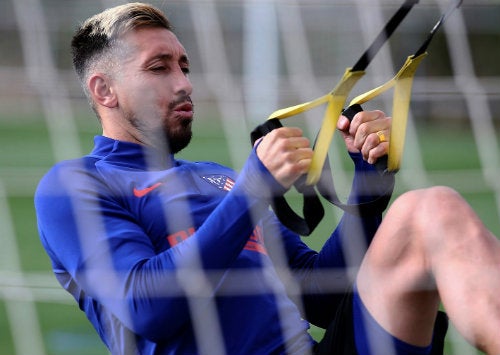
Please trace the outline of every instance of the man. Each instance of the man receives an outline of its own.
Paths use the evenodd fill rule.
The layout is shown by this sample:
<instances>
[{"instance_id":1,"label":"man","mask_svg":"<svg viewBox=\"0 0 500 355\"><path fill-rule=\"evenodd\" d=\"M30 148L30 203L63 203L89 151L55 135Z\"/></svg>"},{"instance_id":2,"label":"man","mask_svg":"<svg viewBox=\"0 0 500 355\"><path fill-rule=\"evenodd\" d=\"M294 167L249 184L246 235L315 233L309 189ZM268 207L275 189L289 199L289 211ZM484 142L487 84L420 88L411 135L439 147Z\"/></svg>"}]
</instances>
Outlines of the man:
<instances>
[{"instance_id":1,"label":"man","mask_svg":"<svg viewBox=\"0 0 500 355\"><path fill-rule=\"evenodd\" d=\"M102 135L96 137L93 152L79 159L59 163L41 180L35 198L40 235L60 284L75 298L112 354L410 354L439 353L439 332L433 335L438 307L441 300L452 322L470 342L488 354L500 354L500 272L500 245L458 194L445 187L410 192L395 200L381 224L381 212L362 218L346 213L319 253L308 248L297 235L280 224L269 208L269 197L286 191L309 167L313 150L298 128L277 128L257 142L240 174L214 163L191 163L173 157L190 142L193 113L188 56L161 11L146 4L132 3L105 10L84 22L72 40L74 65L92 107L102 124ZM389 135L390 121L381 111L359 112L350 123L344 116L337 123L356 168L350 201L375 198L393 184L392 177L378 177L371 164L388 152L388 142L380 141L377 132ZM317 345L307 333L309 322L328 329L324 340ZM361 239L370 245L362 261L352 253L352 241ZM353 270L357 271L352 289L349 284ZM366 197L367 186L373 187Z\"/></svg>"}]
</instances>

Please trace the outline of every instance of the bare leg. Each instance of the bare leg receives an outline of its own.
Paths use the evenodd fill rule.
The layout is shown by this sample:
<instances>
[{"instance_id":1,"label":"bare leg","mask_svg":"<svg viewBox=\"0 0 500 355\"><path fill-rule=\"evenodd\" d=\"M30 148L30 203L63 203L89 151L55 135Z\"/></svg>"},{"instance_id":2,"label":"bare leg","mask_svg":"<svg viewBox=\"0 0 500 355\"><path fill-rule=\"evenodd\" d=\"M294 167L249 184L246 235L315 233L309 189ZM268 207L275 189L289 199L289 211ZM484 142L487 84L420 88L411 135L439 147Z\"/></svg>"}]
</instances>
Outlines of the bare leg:
<instances>
[{"instance_id":1,"label":"bare leg","mask_svg":"<svg viewBox=\"0 0 500 355\"><path fill-rule=\"evenodd\" d=\"M357 281L360 296L369 311L382 326L397 338L414 345L425 346L431 342L433 325L437 309L441 300L453 324L466 339L482 351L494 355L500 355L500 243L485 227L473 211L457 193L444 186L406 193L396 200L388 212L371 245L361 266Z\"/></svg>"}]
</instances>

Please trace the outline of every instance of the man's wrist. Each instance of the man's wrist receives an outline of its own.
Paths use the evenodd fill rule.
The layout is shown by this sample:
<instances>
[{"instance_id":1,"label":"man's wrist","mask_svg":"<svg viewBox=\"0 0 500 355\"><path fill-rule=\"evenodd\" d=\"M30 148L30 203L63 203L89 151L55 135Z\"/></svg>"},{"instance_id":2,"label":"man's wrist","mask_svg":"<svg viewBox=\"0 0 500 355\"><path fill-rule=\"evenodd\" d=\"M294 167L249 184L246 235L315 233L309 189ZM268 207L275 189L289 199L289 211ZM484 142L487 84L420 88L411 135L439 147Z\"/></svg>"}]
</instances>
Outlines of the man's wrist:
<instances>
[{"instance_id":1,"label":"man's wrist","mask_svg":"<svg viewBox=\"0 0 500 355\"><path fill-rule=\"evenodd\" d=\"M274 178L270 172L259 159L256 153L256 147L254 147L247 160L241 172L237 183L241 183L244 190L249 196L254 196L254 197L270 199L274 196L283 195L287 190Z\"/></svg>"}]
</instances>

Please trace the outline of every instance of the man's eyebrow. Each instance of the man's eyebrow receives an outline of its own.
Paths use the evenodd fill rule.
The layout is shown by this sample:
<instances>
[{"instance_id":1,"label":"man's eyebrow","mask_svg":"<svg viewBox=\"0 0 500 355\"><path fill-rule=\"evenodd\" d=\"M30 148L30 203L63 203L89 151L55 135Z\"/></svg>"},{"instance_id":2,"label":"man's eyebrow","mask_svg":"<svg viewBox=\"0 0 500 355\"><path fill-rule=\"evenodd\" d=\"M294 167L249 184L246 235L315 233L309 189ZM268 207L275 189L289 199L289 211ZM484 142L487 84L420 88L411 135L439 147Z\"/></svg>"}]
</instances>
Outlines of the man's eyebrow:
<instances>
[{"instance_id":1,"label":"man's eyebrow","mask_svg":"<svg viewBox=\"0 0 500 355\"><path fill-rule=\"evenodd\" d=\"M148 62L150 62L156 60L164 60L169 61L173 59L174 57L172 54L162 53L155 55L150 58L149 58ZM189 66L189 60L186 54L184 54L179 57L179 62L184 64L188 64Z\"/></svg>"}]
</instances>

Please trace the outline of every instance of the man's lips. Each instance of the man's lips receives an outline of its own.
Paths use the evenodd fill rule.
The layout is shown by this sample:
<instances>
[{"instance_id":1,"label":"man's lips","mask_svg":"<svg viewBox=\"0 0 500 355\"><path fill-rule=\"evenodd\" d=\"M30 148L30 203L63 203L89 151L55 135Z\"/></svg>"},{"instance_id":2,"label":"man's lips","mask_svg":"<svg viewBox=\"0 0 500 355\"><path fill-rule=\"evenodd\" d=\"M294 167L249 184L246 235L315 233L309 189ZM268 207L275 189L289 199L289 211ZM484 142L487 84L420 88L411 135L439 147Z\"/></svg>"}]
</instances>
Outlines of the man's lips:
<instances>
[{"instance_id":1,"label":"man's lips","mask_svg":"<svg viewBox=\"0 0 500 355\"><path fill-rule=\"evenodd\" d=\"M193 110L193 104L189 102L187 102L180 104L175 107L175 111L185 111L192 112Z\"/></svg>"},{"instance_id":2,"label":"man's lips","mask_svg":"<svg viewBox=\"0 0 500 355\"><path fill-rule=\"evenodd\" d=\"M175 107L174 112L175 110L176 114L182 116L183 118L192 119L194 113L193 110L193 104L188 102L187 102L185 103L184 103Z\"/></svg>"}]
</instances>

